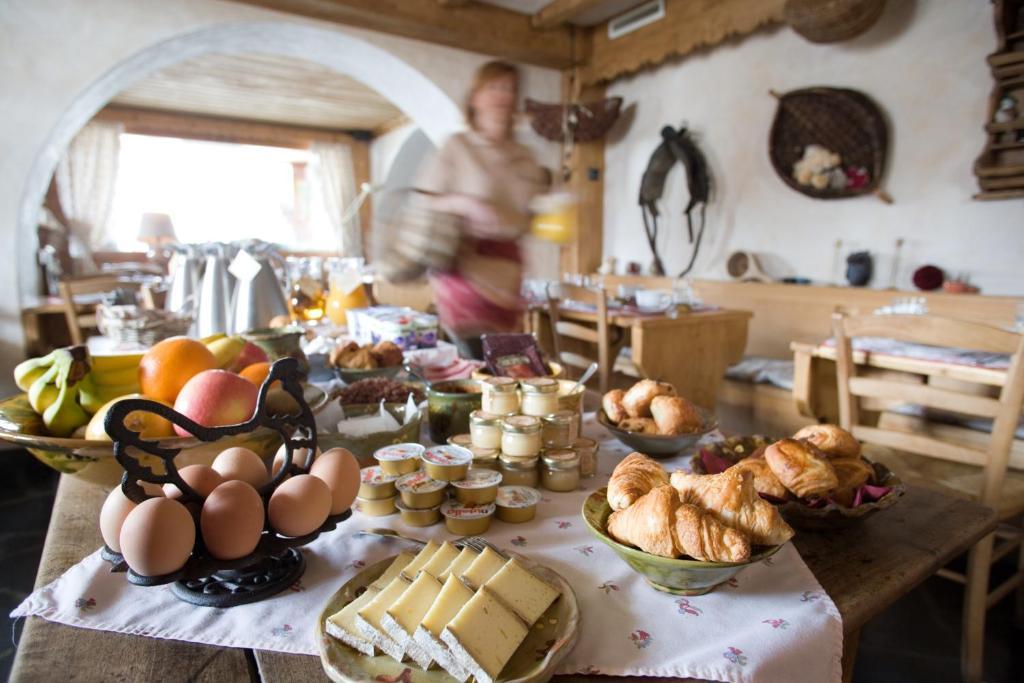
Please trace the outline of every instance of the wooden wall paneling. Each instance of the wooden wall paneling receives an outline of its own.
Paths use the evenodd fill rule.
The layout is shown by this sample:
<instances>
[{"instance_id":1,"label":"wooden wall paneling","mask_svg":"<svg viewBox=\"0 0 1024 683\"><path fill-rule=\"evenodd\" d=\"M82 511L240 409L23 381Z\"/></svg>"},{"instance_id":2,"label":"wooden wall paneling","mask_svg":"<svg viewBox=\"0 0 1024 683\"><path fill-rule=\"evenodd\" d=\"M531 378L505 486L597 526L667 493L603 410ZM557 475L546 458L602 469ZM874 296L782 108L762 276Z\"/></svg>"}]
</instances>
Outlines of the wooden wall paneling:
<instances>
[{"instance_id":1,"label":"wooden wall paneling","mask_svg":"<svg viewBox=\"0 0 1024 683\"><path fill-rule=\"evenodd\" d=\"M582 13L588 10L603 4L604 0L556 0L543 7L532 16L532 25L537 29L545 30L558 27L570 21Z\"/></svg>"},{"instance_id":2,"label":"wooden wall paneling","mask_svg":"<svg viewBox=\"0 0 1024 683\"><path fill-rule=\"evenodd\" d=\"M477 2L457 7L446 7L434 0L232 0L242 3L331 22L359 27L495 56L510 60L554 68L569 68L572 64L570 31L566 27L544 32L533 30L531 16Z\"/></svg>"},{"instance_id":3,"label":"wooden wall paneling","mask_svg":"<svg viewBox=\"0 0 1024 683\"><path fill-rule=\"evenodd\" d=\"M359 192L361 184L370 182L370 164L369 141L358 140L352 144L352 156L355 179L356 191ZM370 242L372 222L372 202L368 197L361 207L359 213L361 231L363 236L363 248L364 254L350 256L366 256Z\"/></svg>"},{"instance_id":4,"label":"wooden wall paneling","mask_svg":"<svg viewBox=\"0 0 1024 683\"><path fill-rule=\"evenodd\" d=\"M763 26L782 22L785 0L666 0L665 6L666 16L660 20L614 40L609 39L606 22L593 29L593 50L590 60L581 70L583 84L607 82L616 78L691 52L699 48L715 45L730 37L748 34Z\"/></svg>"}]
</instances>

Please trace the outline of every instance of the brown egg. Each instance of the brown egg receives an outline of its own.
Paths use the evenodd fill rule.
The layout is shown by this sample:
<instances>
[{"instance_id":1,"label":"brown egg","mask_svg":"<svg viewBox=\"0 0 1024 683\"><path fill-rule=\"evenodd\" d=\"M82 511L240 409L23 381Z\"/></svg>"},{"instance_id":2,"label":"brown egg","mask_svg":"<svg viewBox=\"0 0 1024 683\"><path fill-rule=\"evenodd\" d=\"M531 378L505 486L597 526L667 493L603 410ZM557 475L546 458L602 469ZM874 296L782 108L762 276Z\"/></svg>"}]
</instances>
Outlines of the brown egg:
<instances>
[{"instance_id":1,"label":"brown egg","mask_svg":"<svg viewBox=\"0 0 1024 683\"><path fill-rule=\"evenodd\" d=\"M290 478L279 485L270 498L268 506L268 516L271 526L282 535L293 537L303 536L312 532L321 526L330 513L332 498L330 490L322 480L311 475L298 475Z\"/></svg>"},{"instance_id":2,"label":"brown egg","mask_svg":"<svg viewBox=\"0 0 1024 683\"><path fill-rule=\"evenodd\" d=\"M151 498L137 505L125 518L119 537L121 552L130 568L137 574L154 577L170 574L184 566L192 551L195 541L195 527L192 516L181 503L165 498Z\"/></svg>"},{"instance_id":3,"label":"brown egg","mask_svg":"<svg viewBox=\"0 0 1024 683\"><path fill-rule=\"evenodd\" d=\"M108 495L101 509L99 521L101 536L108 547L115 552L120 552L120 545L119 536L126 517L138 505L125 496L119 484Z\"/></svg>"},{"instance_id":4,"label":"brown egg","mask_svg":"<svg viewBox=\"0 0 1024 683\"><path fill-rule=\"evenodd\" d=\"M284 461L287 453L285 445L282 445L278 450L272 463L271 476L276 476ZM306 457L307 459L309 449L305 448L298 448L293 451L292 458L292 463L301 467L305 465ZM318 448L315 455L320 456L320 450Z\"/></svg>"},{"instance_id":5,"label":"brown egg","mask_svg":"<svg viewBox=\"0 0 1024 683\"><path fill-rule=\"evenodd\" d=\"M259 542L264 525L264 508L262 500L254 487L244 481L232 480L219 485L204 501L200 517L200 527L203 540L211 556L223 560L231 560L241 558L253 552Z\"/></svg>"},{"instance_id":6,"label":"brown egg","mask_svg":"<svg viewBox=\"0 0 1024 683\"><path fill-rule=\"evenodd\" d=\"M333 448L321 454L314 462L309 473L325 482L330 490L332 497L331 515L337 515L349 509L358 493L360 482L360 466L354 455L345 448Z\"/></svg>"},{"instance_id":7,"label":"brown egg","mask_svg":"<svg viewBox=\"0 0 1024 683\"><path fill-rule=\"evenodd\" d=\"M232 447L221 452L213 462L212 468L218 472L225 481L236 480L245 482L257 489L267 482L268 478L266 466L258 454L248 448L240 447Z\"/></svg>"},{"instance_id":8,"label":"brown egg","mask_svg":"<svg viewBox=\"0 0 1024 683\"><path fill-rule=\"evenodd\" d=\"M184 467L179 470L179 474L183 480L201 496L205 498L218 486L224 481L221 475L211 467L197 464ZM164 494L167 498L174 499L180 498L182 494L176 485L167 482L163 487Z\"/></svg>"}]
</instances>

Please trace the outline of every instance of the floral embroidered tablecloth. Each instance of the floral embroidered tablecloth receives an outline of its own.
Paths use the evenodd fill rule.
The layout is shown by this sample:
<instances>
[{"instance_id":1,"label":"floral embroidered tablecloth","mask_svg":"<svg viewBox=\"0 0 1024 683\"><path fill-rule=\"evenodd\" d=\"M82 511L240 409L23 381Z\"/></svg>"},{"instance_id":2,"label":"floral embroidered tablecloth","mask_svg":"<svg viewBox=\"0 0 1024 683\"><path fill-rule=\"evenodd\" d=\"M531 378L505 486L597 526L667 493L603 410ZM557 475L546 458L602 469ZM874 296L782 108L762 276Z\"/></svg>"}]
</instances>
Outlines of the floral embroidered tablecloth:
<instances>
[{"instance_id":1,"label":"floral embroidered tablecloth","mask_svg":"<svg viewBox=\"0 0 1024 683\"><path fill-rule=\"evenodd\" d=\"M578 644L562 664L558 673L691 677L723 681L840 680L842 631L839 613L791 544L763 563L748 568L708 595L685 598L654 591L608 548L589 533L579 514L584 498L605 483L613 467L629 450L610 437L589 415L583 432L602 441L598 476L584 480L582 490L572 493L544 493L536 520L518 525L495 522L486 536L500 547L510 547L560 572L574 588L582 613L582 631ZM227 646L315 655L314 623L329 596L359 569L398 553L407 543L357 534L362 528L390 526L412 537L452 539L442 525L421 529L404 526L398 517L368 518L356 512L351 519L302 549L308 562L305 575L291 590L264 602L227 609L198 608L178 601L166 586L147 589L128 584L123 574L111 574L97 551L50 584L31 594L11 616L34 615L73 626ZM668 470L684 466L685 458L664 461Z\"/></svg>"}]
</instances>

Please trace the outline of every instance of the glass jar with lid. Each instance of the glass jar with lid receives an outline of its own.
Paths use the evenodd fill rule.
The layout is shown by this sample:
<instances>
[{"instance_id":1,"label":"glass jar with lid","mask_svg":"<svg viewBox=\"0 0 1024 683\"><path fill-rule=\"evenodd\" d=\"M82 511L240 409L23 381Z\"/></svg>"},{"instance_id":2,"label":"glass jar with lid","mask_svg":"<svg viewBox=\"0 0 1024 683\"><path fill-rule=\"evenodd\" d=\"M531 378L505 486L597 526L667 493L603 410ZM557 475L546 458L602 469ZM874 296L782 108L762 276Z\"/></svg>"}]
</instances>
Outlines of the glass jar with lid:
<instances>
[{"instance_id":1,"label":"glass jar with lid","mask_svg":"<svg viewBox=\"0 0 1024 683\"><path fill-rule=\"evenodd\" d=\"M515 457L536 457L542 448L541 427L541 422L539 418L532 416L519 415L503 418L501 425L502 434L501 441L501 449L503 453Z\"/></svg>"},{"instance_id":2,"label":"glass jar with lid","mask_svg":"<svg viewBox=\"0 0 1024 683\"><path fill-rule=\"evenodd\" d=\"M480 410L470 413L470 430L472 445L483 448L500 448L502 439L501 422L501 416Z\"/></svg>"},{"instance_id":3,"label":"glass jar with lid","mask_svg":"<svg viewBox=\"0 0 1024 683\"><path fill-rule=\"evenodd\" d=\"M566 409L542 417L542 440L544 448L570 448L576 437L576 426L575 413Z\"/></svg>"},{"instance_id":4,"label":"glass jar with lid","mask_svg":"<svg viewBox=\"0 0 1024 683\"><path fill-rule=\"evenodd\" d=\"M576 451L570 448L564 449L553 449L546 451L542 458L541 477L541 485L548 490L559 492L575 491L579 488L580 472L580 459Z\"/></svg>"},{"instance_id":5,"label":"glass jar with lid","mask_svg":"<svg viewBox=\"0 0 1024 683\"><path fill-rule=\"evenodd\" d=\"M557 381L551 378L533 378L520 381L522 396L520 411L525 415L542 417L559 411L558 398L559 385Z\"/></svg>"},{"instance_id":6,"label":"glass jar with lid","mask_svg":"<svg viewBox=\"0 0 1024 683\"><path fill-rule=\"evenodd\" d=\"M503 453L499 458L499 470L502 475L502 484L508 486L524 486L536 488L539 480L538 465L540 458L536 456L526 458L510 456Z\"/></svg>"},{"instance_id":7,"label":"glass jar with lid","mask_svg":"<svg viewBox=\"0 0 1024 683\"><path fill-rule=\"evenodd\" d=\"M502 416L516 414L520 410L519 384L516 380L508 377L491 377L484 381L482 387L482 409L486 412Z\"/></svg>"},{"instance_id":8,"label":"glass jar with lid","mask_svg":"<svg viewBox=\"0 0 1024 683\"><path fill-rule=\"evenodd\" d=\"M597 460L598 444L596 440L585 437L579 437L574 440L572 447L578 453L580 460L580 477L593 477L597 472Z\"/></svg>"},{"instance_id":9,"label":"glass jar with lid","mask_svg":"<svg viewBox=\"0 0 1024 683\"><path fill-rule=\"evenodd\" d=\"M473 455L473 460L470 466L471 471L475 469L487 469L495 471L499 471L499 460L500 450L495 448L494 449L482 448L470 445L469 449Z\"/></svg>"}]
</instances>

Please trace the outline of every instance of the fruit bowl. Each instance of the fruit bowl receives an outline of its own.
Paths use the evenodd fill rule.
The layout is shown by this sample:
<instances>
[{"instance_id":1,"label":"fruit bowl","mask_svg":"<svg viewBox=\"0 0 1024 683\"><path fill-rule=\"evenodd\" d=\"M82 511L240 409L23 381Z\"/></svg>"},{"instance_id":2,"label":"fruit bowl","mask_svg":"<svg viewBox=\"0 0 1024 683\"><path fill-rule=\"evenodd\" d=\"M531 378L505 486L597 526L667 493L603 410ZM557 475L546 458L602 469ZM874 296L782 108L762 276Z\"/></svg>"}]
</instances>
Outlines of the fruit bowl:
<instances>
[{"instance_id":1,"label":"fruit bowl","mask_svg":"<svg viewBox=\"0 0 1024 683\"><path fill-rule=\"evenodd\" d=\"M717 429L718 425L716 417L708 411L698 406L702 421L702 428L695 432L677 435L660 435L644 434L622 430L610 421L602 409L598 414L598 422L607 429L620 441L634 450L655 458L673 456L693 447L707 434Z\"/></svg>"},{"instance_id":2,"label":"fruit bowl","mask_svg":"<svg viewBox=\"0 0 1024 683\"><path fill-rule=\"evenodd\" d=\"M110 487L119 483L124 470L114 457L113 444L109 441L51 437L47 435L40 415L32 409L25 393L0 399L0 439L27 449L37 459L61 473L77 476L87 481ZM179 467L195 464L210 465L218 453L231 446L243 446L261 454L273 454L281 444L281 437L271 429L260 428L248 433L227 436L215 443L207 443L193 437L169 437L155 442L164 448L180 450L175 463ZM322 409L328 401L326 393L311 384L304 387L304 397L314 414Z\"/></svg>"},{"instance_id":3,"label":"fruit bowl","mask_svg":"<svg viewBox=\"0 0 1024 683\"><path fill-rule=\"evenodd\" d=\"M607 500L607 488L601 488L594 492L583 502L582 515L587 527L593 535L608 546L635 571L641 574L649 585L657 590L677 595L689 596L700 595L710 592L736 575L745 568L774 555L783 546L755 547L749 561L741 563L707 562L690 559L674 559L650 554L639 549L619 543L607 534L607 521L612 512Z\"/></svg>"}]
</instances>

